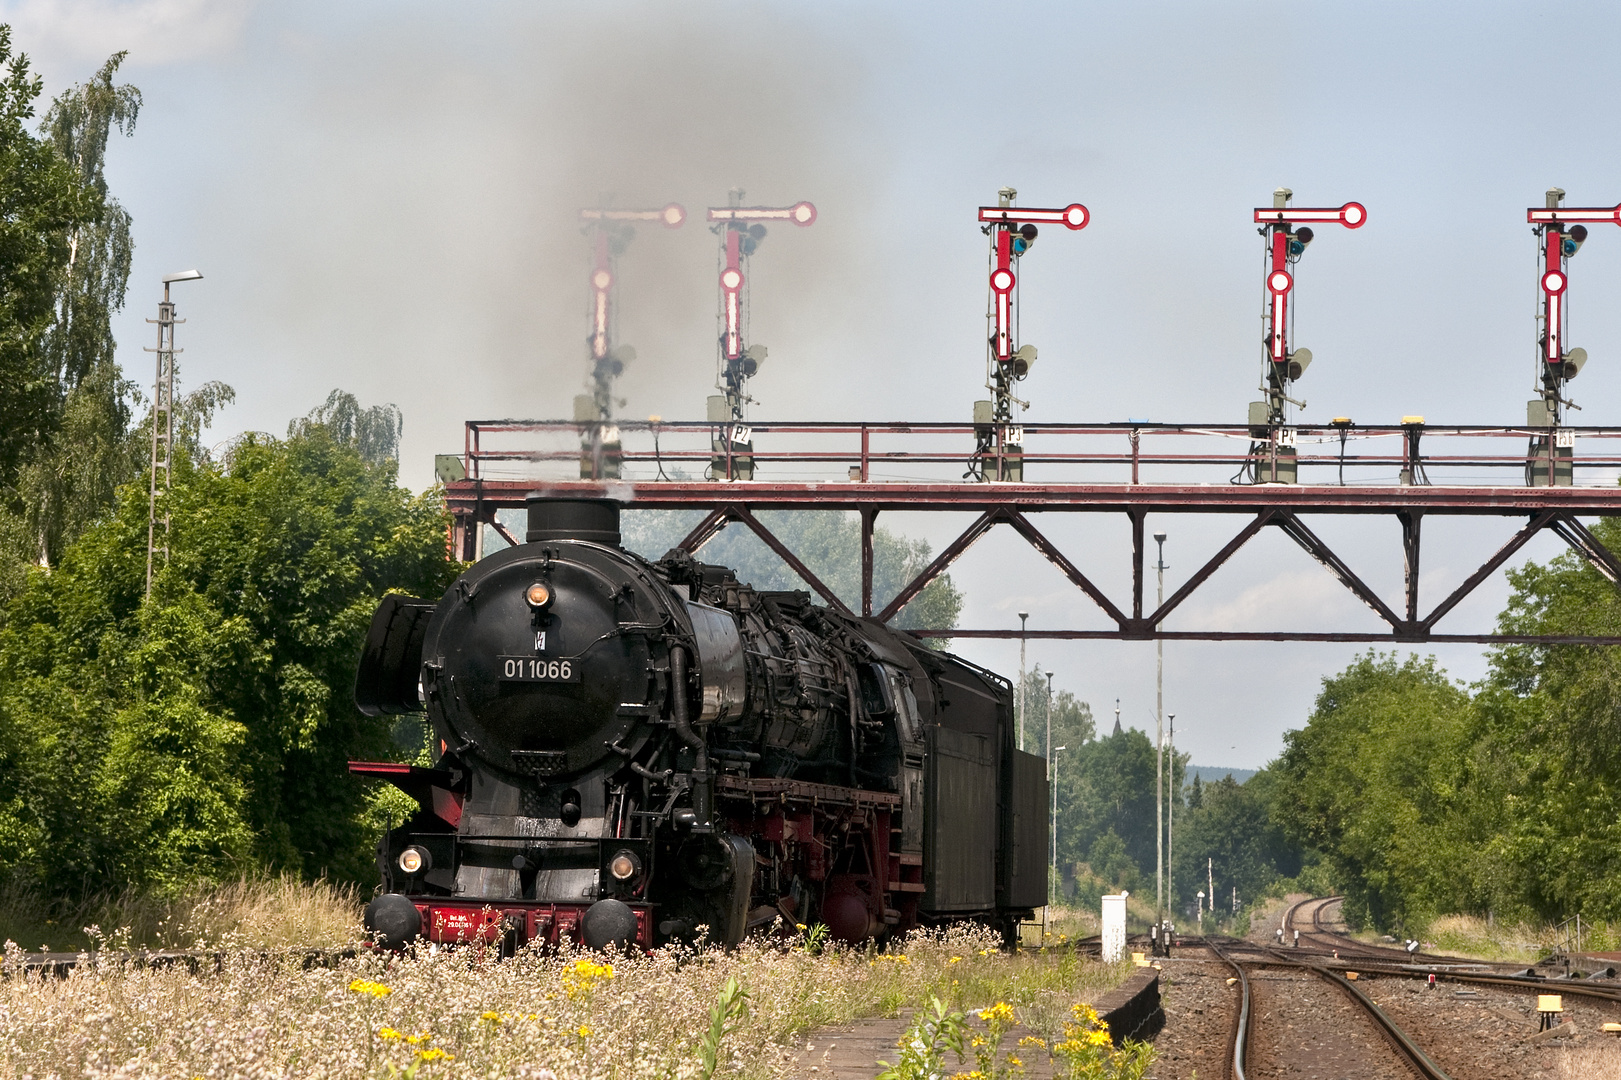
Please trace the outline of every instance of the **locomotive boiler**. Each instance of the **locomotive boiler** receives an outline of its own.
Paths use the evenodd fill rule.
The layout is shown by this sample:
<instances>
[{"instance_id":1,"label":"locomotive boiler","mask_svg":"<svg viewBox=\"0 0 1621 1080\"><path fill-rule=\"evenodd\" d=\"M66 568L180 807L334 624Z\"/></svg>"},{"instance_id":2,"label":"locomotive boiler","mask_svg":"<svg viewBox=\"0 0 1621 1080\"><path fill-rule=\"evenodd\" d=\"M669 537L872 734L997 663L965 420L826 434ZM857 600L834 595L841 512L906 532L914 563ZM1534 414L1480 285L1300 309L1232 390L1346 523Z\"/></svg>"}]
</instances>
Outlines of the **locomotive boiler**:
<instances>
[{"instance_id":1,"label":"locomotive boiler","mask_svg":"<svg viewBox=\"0 0 1621 1080\"><path fill-rule=\"evenodd\" d=\"M416 813L384 835L377 850L384 890L366 908L366 923L381 943L481 941L509 946L574 938L589 946L652 947L673 940L735 944L751 931L822 923L841 942L878 941L920 925L974 918L1011 933L1046 900L1047 788L1043 759L1015 749L1009 681L879 623L812 604L807 593L757 590L679 548L652 562L620 547L619 506L609 500L530 497L526 542L473 564L437 601L389 595L374 616L357 676L356 702L370 716L426 710L439 756L434 766L352 761L351 772L389 781L414 798Z\"/></svg>"}]
</instances>

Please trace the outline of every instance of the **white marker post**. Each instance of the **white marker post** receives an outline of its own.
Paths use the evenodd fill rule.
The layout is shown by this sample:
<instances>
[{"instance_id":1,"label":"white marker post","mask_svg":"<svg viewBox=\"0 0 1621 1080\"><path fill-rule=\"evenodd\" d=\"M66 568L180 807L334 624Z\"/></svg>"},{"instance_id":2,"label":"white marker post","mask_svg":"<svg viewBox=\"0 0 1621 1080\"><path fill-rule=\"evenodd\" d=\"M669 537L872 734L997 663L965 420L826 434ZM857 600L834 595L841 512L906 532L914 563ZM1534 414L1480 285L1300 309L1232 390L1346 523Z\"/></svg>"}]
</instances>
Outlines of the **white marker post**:
<instances>
[{"instance_id":1,"label":"white marker post","mask_svg":"<svg viewBox=\"0 0 1621 1080\"><path fill-rule=\"evenodd\" d=\"M1126 931L1127 899L1130 893L1123 891L1117 895L1103 895L1101 903L1101 940L1102 960L1107 963L1117 962L1124 956L1127 938Z\"/></svg>"}]
</instances>

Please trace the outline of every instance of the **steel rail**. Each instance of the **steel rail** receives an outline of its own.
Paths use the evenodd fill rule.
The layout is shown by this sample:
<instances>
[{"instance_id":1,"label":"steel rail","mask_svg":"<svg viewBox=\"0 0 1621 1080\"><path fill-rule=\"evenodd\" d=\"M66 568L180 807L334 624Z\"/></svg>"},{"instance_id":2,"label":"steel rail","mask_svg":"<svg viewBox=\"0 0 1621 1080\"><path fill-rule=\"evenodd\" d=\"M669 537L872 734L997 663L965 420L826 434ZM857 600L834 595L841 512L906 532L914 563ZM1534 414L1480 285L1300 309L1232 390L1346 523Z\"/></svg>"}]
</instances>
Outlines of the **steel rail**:
<instances>
[{"instance_id":1,"label":"steel rail","mask_svg":"<svg viewBox=\"0 0 1621 1080\"><path fill-rule=\"evenodd\" d=\"M1450 1078L1387 1014L1350 980L1324 966L1303 962L1296 962L1299 966L1312 971L1340 988L1361 1005L1376 1021L1405 1058L1427 1080L1450 1080Z\"/></svg>"},{"instance_id":2,"label":"steel rail","mask_svg":"<svg viewBox=\"0 0 1621 1080\"><path fill-rule=\"evenodd\" d=\"M1450 1080L1449 1076L1367 995L1346 978L1322 964L1289 955L1286 949L1270 947L1258 947L1273 958L1257 962L1310 971L1341 990L1374 1019L1387 1039L1402 1057L1426 1080ZM1300 908L1318 898L1296 902L1287 909L1282 920L1282 927L1289 928ZM1239 962L1227 957L1212 943L1213 952L1241 971ZM1315 917L1329 901L1321 900L1314 912ZM1314 925L1320 925L1320 921L1314 917Z\"/></svg>"},{"instance_id":3,"label":"steel rail","mask_svg":"<svg viewBox=\"0 0 1621 1080\"><path fill-rule=\"evenodd\" d=\"M1206 944L1216 956L1229 965L1235 972L1240 990L1240 1004L1232 1034L1232 1051L1228 1063L1230 1080L1246 1080L1245 1067L1247 1056L1251 1007L1251 992L1247 974L1236 960L1229 956L1213 940L1206 938Z\"/></svg>"},{"instance_id":4,"label":"steel rail","mask_svg":"<svg viewBox=\"0 0 1621 1080\"><path fill-rule=\"evenodd\" d=\"M1597 986L1568 979L1511 973L1503 970L1479 972L1458 971L1446 963L1414 964L1413 957L1403 951L1362 943L1322 928L1321 911L1341 897L1318 898L1321 902L1313 911L1311 936L1332 941L1332 950L1341 954L1336 958L1342 962L1356 963L1356 957L1375 960L1374 964L1357 963L1358 970L1395 977L1423 978L1433 974L1437 980L1523 989L1557 989L1562 993L1621 1004L1621 986ZM1522 966L1470 960L1460 957L1447 957L1441 959L1475 963L1487 968L1513 968L1517 970ZM1290 920L1298 907L1313 901L1302 901L1293 906L1285 916ZM1391 964L1388 958L1399 960L1400 964Z\"/></svg>"}]
</instances>

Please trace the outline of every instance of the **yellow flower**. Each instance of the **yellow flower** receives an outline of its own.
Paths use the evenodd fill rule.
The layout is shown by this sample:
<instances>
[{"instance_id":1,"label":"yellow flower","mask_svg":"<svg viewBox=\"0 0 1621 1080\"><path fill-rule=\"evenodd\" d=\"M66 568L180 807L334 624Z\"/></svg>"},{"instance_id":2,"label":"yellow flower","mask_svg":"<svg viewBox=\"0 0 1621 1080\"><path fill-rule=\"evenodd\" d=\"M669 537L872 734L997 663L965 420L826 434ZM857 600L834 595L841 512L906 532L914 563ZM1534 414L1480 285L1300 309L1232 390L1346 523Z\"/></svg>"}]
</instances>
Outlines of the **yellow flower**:
<instances>
[{"instance_id":1,"label":"yellow flower","mask_svg":"<svg viewBox=\"0 0 1621 1080\"><path fill-rule=\"evenodd\" d=\"M579 1037L583 1039L589 1037L593 1034L593 1030L587 1025L581 1024L577 1030Z\"/></svg>"},{"instance_id":2,"label":"yellow flower","mask_svg":"<svg viewBox=\"0 0 1621 1080\"><path fill-rule=\"evenodd\" d=\"M431 1033L427 1032L423 1032L416 1035L411 1035L405 1036L405 1041L411 1045L415 1045L431 1040Z\"/></svg>"},{"instance_id":3,"label":"yellow flower","mask_svg":"<svg viewBox=\"0 0 1621 1080\"><path fill-rule=\"evenodd\" d=\"M588 994L602 981L611 980L614 976L613 966L607 963L599 964L587 959L577 961L563 973L562 980L567 996L571 999L577 999Z\"/></svg>"},{"instance_id":4,"label":"yellow flower","mask_svg":"<svg viewBox=\"0 0 1621 1080\"><path fill-rule=\"evenodd\" d=\"M1042 1039L1035 1036L1024 1036L1019 1041L1018 1046L1031 1046L1043 1049L1047 1048L1046 1042Z\"/></svg>"},{"instance_id":5,"label":"yellow flower","mask_svg":"<svg viewBox=\"0 0 1621 1080\"><path fill-rule=\"evenodd\" d=\"M348 989L353 992L365 994L380 998L392 993L391 989L379 983L362 979L355 979L349 984Z\"/></svg>"},{"instance_id":6,"label":"yellow flower","mask_svg":"<svg viewBox=\"0 0 1621 1080\"><path fill-rule=\"evenodd\" d=\"M445 1060L447 1061L454 1060L454 1056L439 1048L431 1048L429 1049L416 1051L416 1057L423 1061Z\"/></svg>"},{"instance_id":7,"label":"yellow flower","mask_svg":"<svg viewBox=\"0 0 1621 1080\"><path fill-rule=\"evenodd\" d=\"M948 964L956 964L962 961L962 956L954 956L949 959Z\"/></svg>"},{"instance_id":8,"label":"yellow flower","mask_svg":"<svg viewBox=\"0 0 1621 1080\"><path fill-rule=\"evenodd\" d=\"M387 1040L396 1040L402 1037L399 1031L391 1027L381 1027L377 1033L378 1037Z\"/></svg>"},{"instance_id":9,"label":"yellow flower","mask_svg":"<svg viewBox=\"0 0 1621 1080\"><path fill-rule=\"evenodd\" d=\"M479 1017L483 1020L498 1024L503 1020L501 1014L495 1011L486 1011Z\"/></svg>"},{"instance_id":10,"label":"yellow flower","mask_svg":"<svg viewBox=\"0 0 1621 1080\"><path fill-rule=\"evenodd\" d=\"M802 923L796 923L795 925L797 930L804 931L808 929L807 925Z\"/></svg>"},{"instance_id":11,"label":"yellow flower","mask_svg":"<svg viewBox=\"0 0 1621 1080\"><path fill-rule=\"evenodd\" d=\"M1106 1028L1091 1031L1087 1037L1087 1041L1091 1046L1102 1047L1110 1045L1111 1041L1110 1037Z\"/></svg>"},{"instance_id":12,"label":"yellow flower","mask_svg":"<svg viewBox=\"0 0 1621 1080\"><path fill-rule=\"evenodd\" d=\"M979 1011L978 1015L980 1019L989 1023L995 1022L1005 1025L1011 1025L1016 1022L1014 1012L1011 1006L1003 1001L998 1003L986 1009Z\"/></svg>"},{"instance_id":13,"label":"yellow flower","mask_svg":"<svg viewBox=\"0 0 1621 1080\"><path fill-rule=\"evenodd\" d=\"M1007 1060L1009 1064L1017 1068L1022 1068L1024 1064L1022 1060L1015 1055L1009 1054Z\"/></svg>"}]
</instances>

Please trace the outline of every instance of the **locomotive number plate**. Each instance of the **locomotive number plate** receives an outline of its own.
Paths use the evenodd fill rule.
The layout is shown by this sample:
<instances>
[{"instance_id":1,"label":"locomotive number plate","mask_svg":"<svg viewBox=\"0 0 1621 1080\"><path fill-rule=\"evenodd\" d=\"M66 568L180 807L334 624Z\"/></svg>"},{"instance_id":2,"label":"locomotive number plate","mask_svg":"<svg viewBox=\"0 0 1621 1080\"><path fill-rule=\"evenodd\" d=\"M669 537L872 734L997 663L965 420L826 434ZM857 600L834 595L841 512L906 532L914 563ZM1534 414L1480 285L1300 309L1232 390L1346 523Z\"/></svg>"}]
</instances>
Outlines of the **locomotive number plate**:
<instances>
[{"instance_id":1,"label":"locomotive number plate","mask_svg":"<svg viewBox=\"0 0 1621 1080\"><path fill-rule=\"evenodd\" d=\"M499 678L503 681L554 683L576 683L581 681L580 666L576 660L526 656L497 656Z\"/></svg>"}]
</instances>

